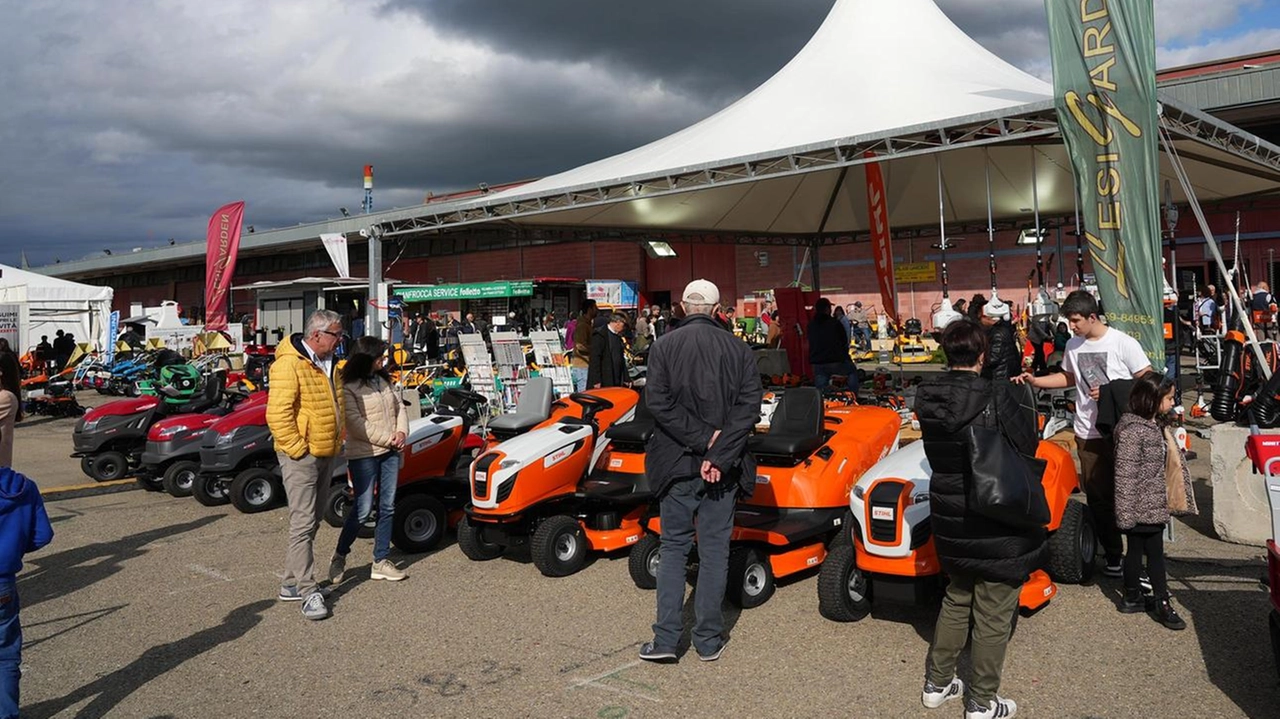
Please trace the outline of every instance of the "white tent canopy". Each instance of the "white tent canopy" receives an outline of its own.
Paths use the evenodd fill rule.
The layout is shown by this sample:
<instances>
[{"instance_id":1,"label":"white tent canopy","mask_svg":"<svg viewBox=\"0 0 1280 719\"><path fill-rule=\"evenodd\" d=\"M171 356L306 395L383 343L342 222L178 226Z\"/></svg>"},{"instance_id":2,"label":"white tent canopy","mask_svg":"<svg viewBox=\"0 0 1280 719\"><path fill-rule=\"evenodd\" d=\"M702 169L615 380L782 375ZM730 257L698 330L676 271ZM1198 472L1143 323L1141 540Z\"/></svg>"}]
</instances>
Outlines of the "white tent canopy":
<instances>
[{"instance_id":1,"label":"white tent canopy","mask_svg":"<svg viewBox=\"0 0 1280 719\"><path fill-rule=\"evenodd\" d=\"M113 295L113 288L82 284L52 277L0 264L0 304L14 304L26 306L27 323L22 341L26 346L13 348L21 354L37 343L42 335L48 335L52 339L58 329L74 334L77 341L94 343L99 347L105 346Z\"/></svg>"},{"instance_id":2,"label":"white tent canopy","mask_svg":"<svg viewBox=\"0 0 1280 719\"><path fill-rule=\"evenodd\" d=\"M936 225L939 220L938 167L941 163L944 189L943 216L948 223L986 220L985 172L989 162L996 218L1030 218L1034 172L1040 212L1065 216L1073 211L1072 172L1058 130L1050 85L1011 66L965 35L929 0L838 0L822 26L792 61L759 88L718 113L690 127L636 149L508 190L469 201L391 213L382 228L393 236L506 219L517 224L632 229L644 228L791 235L858 233L868 230L863 172L847 170L869 161L863 154L873 152L883 160L891 224L896 228ZM1280 148L1195 111L1164 103L1164 120L1203 201L1275 191L1280 180ZM1166 159L1162 161L1162 176L1175 177ZM1174 182L1174 201L1186 201Z\"/></svg>"}]
</instances>

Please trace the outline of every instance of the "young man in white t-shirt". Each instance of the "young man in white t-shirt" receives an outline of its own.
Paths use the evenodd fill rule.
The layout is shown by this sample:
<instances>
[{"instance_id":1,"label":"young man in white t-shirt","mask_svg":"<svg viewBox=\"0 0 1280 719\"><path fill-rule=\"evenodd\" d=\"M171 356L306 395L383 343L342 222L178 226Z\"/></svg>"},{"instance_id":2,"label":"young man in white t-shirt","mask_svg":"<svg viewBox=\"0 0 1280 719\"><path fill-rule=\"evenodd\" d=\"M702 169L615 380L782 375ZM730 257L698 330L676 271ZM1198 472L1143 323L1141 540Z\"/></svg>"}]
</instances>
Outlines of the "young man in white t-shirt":
<instances>
[{"instance_id":1,"label":"young man in white t-shirt","mask_svg":"<svg viewBox=\"0 0 1280 719\"><path fill-rule=\"evenodd\" d=\"M1066 388L1074 384L1077 390L1074 430L1081 467L1081 480L1095 520L1095 529L1106 558L1105 575L1119 577L1122 573L1123 540L1115 525L1114 506L1114 453L1111 439L1103 437L1097 428L1098 402L1101 386L1111 381L1132 379L1152 371L1150 362L1136 340L1120 331L1109 327L1100 320L1097 301L1087 292L1079 290L1070 294L1061 306L1061 313L1075 336L1066 344L1062 373L1036 377L1026 373L1016 380L1044 389Z\"/></svg>"}]
</instances>

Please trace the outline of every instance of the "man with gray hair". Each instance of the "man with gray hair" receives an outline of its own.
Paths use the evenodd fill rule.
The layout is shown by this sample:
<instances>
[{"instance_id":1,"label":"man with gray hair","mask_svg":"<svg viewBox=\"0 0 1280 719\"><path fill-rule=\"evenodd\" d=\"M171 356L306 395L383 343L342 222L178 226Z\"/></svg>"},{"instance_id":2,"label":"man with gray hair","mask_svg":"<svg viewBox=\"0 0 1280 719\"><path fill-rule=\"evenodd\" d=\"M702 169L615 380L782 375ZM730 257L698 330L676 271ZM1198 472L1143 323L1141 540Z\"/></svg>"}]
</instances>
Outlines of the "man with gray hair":
<instances>
[{"instance_id":1,"label":"man with gray hair","mask_svg":"<svg viewBox=\"0 0 1280 719\"><path fill-rule=\"evenodd\" d=\"M304 333L295 333L277 347L276 358L270 369L270 392L267 404L267 422L281 466L289 510L289 542L286 554L283 580L278 597L281 601L302 601L302 615L309 619L320 620L330 615L314 577L314 542L336 461L342 450L343 397L340 378L333 355L342 335L341 317L335 312L318 309L309 316Z\"/></svg>"},{"instance_id":2,"label":"man with gray hair","mask_svg":"<svg viewBox=\"0 0 1280 719\"><path fill-rule=\"evenodd\" d=\"M696 533L699 562L692 643L702 661L718 660L726 644L721 606L725 594L735 499L739 492L749 495L755 484L755 462L746 450L748 438L758 418L762 392L755 356L746 344L727 331L714 318L720 299L718 287L703 278L688 283L681 298L685 315L678 327L659 337L650 349L645 400L655 420L655 430L647 445L646 470L660 500L661 533L660 560L657 573L657 609L653 640L641 647L640 658L652 661L674 661L683 626L685 566Z\"/></svg>"}]
</instances>

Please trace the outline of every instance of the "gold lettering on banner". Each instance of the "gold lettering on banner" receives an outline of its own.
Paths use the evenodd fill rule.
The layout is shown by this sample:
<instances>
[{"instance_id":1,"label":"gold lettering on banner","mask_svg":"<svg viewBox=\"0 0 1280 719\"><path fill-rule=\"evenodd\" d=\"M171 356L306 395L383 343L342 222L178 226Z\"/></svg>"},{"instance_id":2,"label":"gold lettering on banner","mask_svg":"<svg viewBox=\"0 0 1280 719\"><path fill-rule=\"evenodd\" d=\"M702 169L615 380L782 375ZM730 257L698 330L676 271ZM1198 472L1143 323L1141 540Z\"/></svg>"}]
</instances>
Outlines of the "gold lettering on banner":
<instances>
[{"instance_id":1,"label":"gold lettering on banner","mask_svg":"<svg viewBox=\"0 0 1280 719\"><path fill-rule=\"evenodd\" d=\"M1081 0L1080 5L1081 18L1083 22L1088 23L1098 19L1108 17L1109 13L1107 6L1107 0ZM1090 5L1096 5L1099 9L1092 11L1088 10Z\"/></svg>"},{"instance_id":2,"label":"gold lettering on banner","mask_svg":"<svg viewBox=\"0 0 1280 719\"><path fill-rule=\"evenodd\" d=\"M1114 55L1115 45L1104 45L1105 38L1111 33L1111 25L1108 21L1100 28L1086 28L1083 34L1082 42L1084 58L1107 54Z\"/></svg>"}]
</instances>

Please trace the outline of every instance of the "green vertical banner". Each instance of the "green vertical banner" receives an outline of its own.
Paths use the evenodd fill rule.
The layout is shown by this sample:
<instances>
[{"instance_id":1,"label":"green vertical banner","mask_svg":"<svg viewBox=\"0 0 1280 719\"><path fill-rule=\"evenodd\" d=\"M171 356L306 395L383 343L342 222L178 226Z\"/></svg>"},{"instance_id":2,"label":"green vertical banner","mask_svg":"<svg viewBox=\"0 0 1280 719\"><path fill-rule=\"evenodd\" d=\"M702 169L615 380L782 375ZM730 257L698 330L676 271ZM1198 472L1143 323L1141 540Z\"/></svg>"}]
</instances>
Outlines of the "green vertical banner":
<instances>
[{"instance_id":1,"label":"green vertical banner","mask_svg":"<svg viewBox=\"0 0 1280 719\"><path fill-rule=\"evenodd\" d=\"M1155 70L1154 10L1152 0L1045 0L1049 23L1056 110L1059 124L1074 170L1085 237L1108 323L1138 339L1154 367L1164 367L1161 244L1158 190L1159 184L1158 128Z\"/></svg>"}]
</instances>

